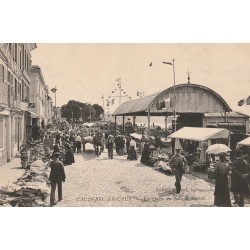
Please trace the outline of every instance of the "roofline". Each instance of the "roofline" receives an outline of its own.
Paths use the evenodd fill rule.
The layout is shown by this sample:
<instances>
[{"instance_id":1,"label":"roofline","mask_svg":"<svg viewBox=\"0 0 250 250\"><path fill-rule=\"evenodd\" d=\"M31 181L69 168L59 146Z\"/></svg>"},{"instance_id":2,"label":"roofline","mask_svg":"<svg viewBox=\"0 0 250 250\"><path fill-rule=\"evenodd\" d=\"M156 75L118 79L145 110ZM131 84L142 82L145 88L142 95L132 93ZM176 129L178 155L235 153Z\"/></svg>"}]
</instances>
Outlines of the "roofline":
<instances>
[{"instance_id":1,"label":"roofline","mask_svg":"<svg viewBox=\"0 0 250 250\"><path fill-rule=\"evenodd\" d=\"M211 89L202 85L194 84L190 83L186 83L184 84L180 84L173 86L170 87L164 90L156 96L151 105L152 107L153 102L163 93L173 89L175 88L175 90L181 87L191 86L196 87L202 89L203 89L212 93L223 102L223 103L227 109L226 111L228 112L232 111L232 110L224 99L225 98L223 98L217 93ZM149 105L149 107L147 109L151 107Z\"/></svg>"},{"instance_id":2,"label":"roofline","mask_svg":"<svg viewBox=\"0 0 250 250\"><path fill-rule=\"evenodd\" d=\"M146 106L144 111L133 112L135 116L137 112L138 113L147 112L153 104L158 97L162 94L171 90L175 88L176 89L183 87L194 87L202 89L207 91L211 93L219 99L224 105L226 109L226 112L231 112L232 110L224 99L217 93L211 89L202 85L195 84L191 83L187 83L183 84L179 84L174 86L172 86L162 91L139 98L133 99L135 100L130 100L121 104L113 113L113 115L117 116L126 115L128 114L119 114L115 115L116 111L120 106L132 101L132 102L136 100L146 98L155 95L155 97L149 105L147 108ZM133 113L129 113L132 115L133 115Z\"/></svg>"}]
</instances>

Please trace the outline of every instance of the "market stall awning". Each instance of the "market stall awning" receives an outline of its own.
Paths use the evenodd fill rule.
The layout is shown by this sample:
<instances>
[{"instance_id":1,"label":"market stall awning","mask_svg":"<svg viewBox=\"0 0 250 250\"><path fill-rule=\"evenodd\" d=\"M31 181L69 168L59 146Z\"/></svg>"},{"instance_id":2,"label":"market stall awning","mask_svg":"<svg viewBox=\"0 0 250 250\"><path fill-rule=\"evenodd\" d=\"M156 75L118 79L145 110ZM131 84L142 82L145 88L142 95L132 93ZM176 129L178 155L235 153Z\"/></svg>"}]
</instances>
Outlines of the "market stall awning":
<instances>
[{"instance_id":1,"label":"market stall awning","mask_svg":"<svg viewBox=\"0 0 250 250\"><path fill-rule=\"evenodd\" d=\"M87 122L82 125L87 127L89 127L87 128L93 127L97 124L95 123L89 123Z\"/></svg>"},{"instance_id":2,"label":"market stall awning","mask_svg":"<svg viewBox=\"0 0 250 250\"><path fill-rule=\"evenodd\" d=\"M168 136L168 138L172 138L189 140L198 141L205 141L211 139L228 138L229 136L229 130L225 129L215 128L209 128L191 127L185 127Z\"/></svg>"},{"instance_id":3,"label":"market stall awning","mask_svg":"<svg viewBox=\"0 0 250 250\"><path fill-rule=\"evenodd\" d=\"M250 146L250 137L247 137L247 138L237 143L237 147L240 146Z\"/></svg>"},{"instance_id":4,"label":"market stall awning","mask_svg":"<svg viewBox=\"0 0 250 250\"><path fill-rule=\"evenodd\" d=\"M39 115L31 111L25 111L28 113L32 116L34 117L32 118L38 118L39 116Z\"/></svg>"},{"instance_id":5,"label":"market stall awning","mask_svg":"<svg viewBox=\"0 0 250 250\"><path fill-rule=\"evenodd\" d=\"M117 116L118 115L146 115L146 111L152 104L152 103L155 99L161 92L157 92L157 93L132 100L126 102L120 105L115 111L113 115Z\"/></svg>"}]
</instances>

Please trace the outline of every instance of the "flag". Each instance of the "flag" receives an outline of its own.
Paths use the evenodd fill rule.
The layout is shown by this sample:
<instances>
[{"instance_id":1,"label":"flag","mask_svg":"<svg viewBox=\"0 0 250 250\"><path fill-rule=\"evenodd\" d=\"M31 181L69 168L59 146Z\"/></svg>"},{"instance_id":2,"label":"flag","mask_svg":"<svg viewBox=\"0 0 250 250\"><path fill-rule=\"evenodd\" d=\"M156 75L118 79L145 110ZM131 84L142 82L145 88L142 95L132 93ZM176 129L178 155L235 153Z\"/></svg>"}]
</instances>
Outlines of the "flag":
<instances>
[{"instance_id":1,"label":"flag","mask_svg":"<svg viewBox=\"0 0 250 250\"><path fill-rule=\"evenodd\" d=\"M172 108L176 107L176 96L172 96L170 99L170 108Z\"/></svg>"},{"instance_id":2,"label":"flag","mask_svg":"<svg viewBox=\"0 0 250 250\"><path fill-rule=\"evenodd\" d=\"M117 84L120 88L121 79L122 78L117 78L119 79L116 79Z\"/></svg>"},{"instance_id":3,"label":"flag","mask_svg":"<svg viewBox=\"0 0 250 250\"><path fill-rule=\"evenodd\" d=\"M170 104L171 100L170 98L167 98L164 100L165 104L165 108L170 108Z\"/></svg>"},{"instance_id":4,"label":"flag","mask_svg":"<svg viewBox=\"0 0 250 250\"><path fill-rule=\"evenodd\" d=\"M166 108L165 107L165 103L166 102L162 101L160 103L160 109Z\"/></svg>"},{"instance_id":5,"label":"flag","mask_svg":"<svg viewBox=\"0 0 250 250\"><path fill-rule=\"evenodd\" d=\"M51 90L54 94L57 90L56 87L54 88L52 88Z\"/></svg>"},{"instance_id":6,"label":"flag","mask_svg":"<svg viewBox=\"0 0 250 250\"><path fill-rule=\"evenodd\" d=\"M172 63L170 62L161 62L164 64L172 65Z\"/></svg>"},{"instance_id":7,"label":"flag","mask_svg":"<svg viewBox=\"0 0 250 250\"><path fill-rule=\"evenodd\" d=\"M158 111L159 110L161 109L160 104L161 103L156 103L156 107Z\"/></svg>"},{"instance_id":8,"label":"flag","mask_svg":"<svg viewBox=\"0 0 250 250\"><path fill-rule=\"evenodd\" d=\"M148 65L151 67L152 67L152 62Z\"/></svg>"},{"instance_id":9,"label":"flag","mask_svg":"<svg viewBox=\"0 0 250 250\"><path fill-rule=\"evenodd\" d=\"M250 105L250 96L249 96L246 101L246 105Z\"/></svg>"},{"instance_id":10,"label":"flag","mask_svg":"<svg viewBox=\"0 0 250 250\"><path fill-rule=\"evenodd\" d=\"M238 106L242 106L245 102L245 99L243 99L238 102Z\"/></svg>"}]
</instances>

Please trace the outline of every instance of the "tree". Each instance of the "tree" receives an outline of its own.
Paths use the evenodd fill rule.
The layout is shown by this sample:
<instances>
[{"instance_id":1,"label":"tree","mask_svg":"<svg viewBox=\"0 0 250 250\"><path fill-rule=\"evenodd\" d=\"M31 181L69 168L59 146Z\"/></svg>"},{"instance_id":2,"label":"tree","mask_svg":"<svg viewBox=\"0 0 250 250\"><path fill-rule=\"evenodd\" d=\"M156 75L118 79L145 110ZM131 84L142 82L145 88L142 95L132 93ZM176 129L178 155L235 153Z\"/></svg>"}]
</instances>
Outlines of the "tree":
<instances>
[{"instance_id":1,"label":"tree","mask_svg":"<svg viewBox=\"0 0 250 250\"><path fill-rule=\"evenodd\" d=\"M73 100L70 100L69 102L61 107L61 115L62 117L67 119L68 122L78 122L82 121L83 122L99 120L100 119L100 115L104 113L104 111L102 107L100 105L96 104L93 105ZM91 115L90 117L90 113L91 111ZM91 116L91 120L90 118Z\"/></svg>"},{"instance_id":2,"label":"tree","mask_svg":"<svg viewBox=\"0 0 250 250\"><path fill-rule=\"evenodd\" d=\"M94 104L93 107L95 109L96 113L96 119L100 119L100 115L104 113L103 107L97 104Z\"/></svg>"}]
</instances>

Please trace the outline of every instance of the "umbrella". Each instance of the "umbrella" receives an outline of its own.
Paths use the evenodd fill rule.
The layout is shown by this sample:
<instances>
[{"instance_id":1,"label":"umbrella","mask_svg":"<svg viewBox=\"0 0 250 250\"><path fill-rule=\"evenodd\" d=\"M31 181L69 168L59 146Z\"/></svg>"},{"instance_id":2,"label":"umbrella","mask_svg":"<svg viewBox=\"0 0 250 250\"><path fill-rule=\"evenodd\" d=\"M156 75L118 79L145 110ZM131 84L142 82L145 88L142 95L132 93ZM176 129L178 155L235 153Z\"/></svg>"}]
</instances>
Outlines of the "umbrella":
<instances>
[{"instance_id":1,"label":"umbrella","mask_svg":"<svg viewBox=\"0 0 250 250\"><path fill-rule=\"evenodd\" d=\"M209 146L207 150L206 149L206 153L211 154L227 153L228 152L232 150L227 146L223 144L215 144L210 146Z\"/></svg>"},{"instance_id":2,"label":"umbrella","mask_svg":"<svg viewBox=\"0 0 250 250\"><path fill-rule=\"evenodd\" d=\"M141 139L142 137L142 136L136 133L132 133L131 135L130 133L130 136L136 138L137 139Z\"/></svg>"}]
</instances>

